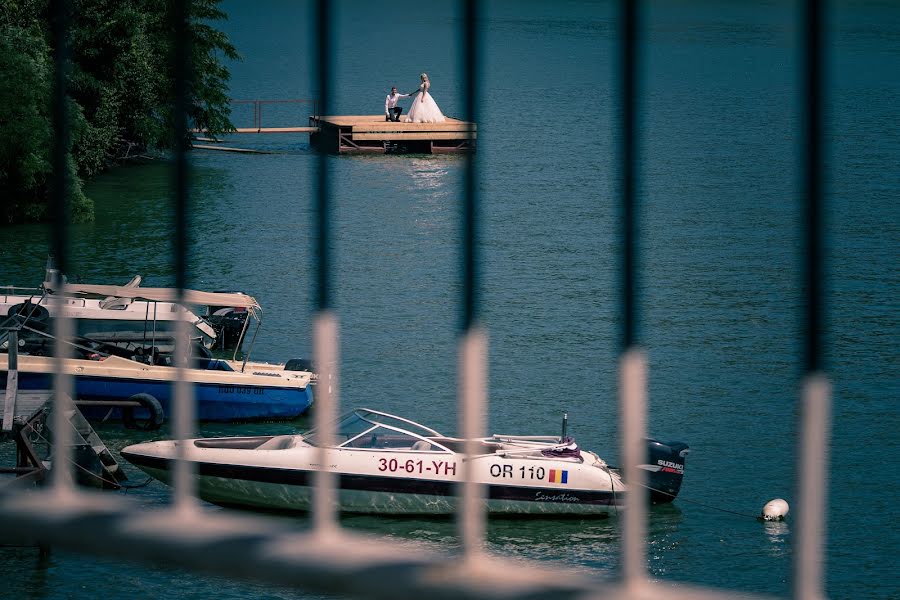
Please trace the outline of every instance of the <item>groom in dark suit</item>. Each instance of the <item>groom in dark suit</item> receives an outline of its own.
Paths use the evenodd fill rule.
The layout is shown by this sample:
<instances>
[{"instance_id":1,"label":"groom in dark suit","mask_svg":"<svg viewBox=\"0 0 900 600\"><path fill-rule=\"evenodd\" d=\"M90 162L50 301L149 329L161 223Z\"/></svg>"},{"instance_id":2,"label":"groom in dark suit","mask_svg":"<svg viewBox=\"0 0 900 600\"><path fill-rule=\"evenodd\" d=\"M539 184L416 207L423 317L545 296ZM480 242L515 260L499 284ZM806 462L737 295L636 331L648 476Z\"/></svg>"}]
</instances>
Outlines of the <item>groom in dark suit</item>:
<instances>
[{"instance_id":1,"label":"groom in dark suit","mask_svg":"<svg viewBox=\"0 0 900 600\"><path fill-rule=\"evenodd\" d=\"M398 122L403 109L397 105L399 99L409 97L409 94L399 94L396 87L392 87L390 94L386 96L385 105L385 121L391 121Z\"/></svg>"}]
</instances>

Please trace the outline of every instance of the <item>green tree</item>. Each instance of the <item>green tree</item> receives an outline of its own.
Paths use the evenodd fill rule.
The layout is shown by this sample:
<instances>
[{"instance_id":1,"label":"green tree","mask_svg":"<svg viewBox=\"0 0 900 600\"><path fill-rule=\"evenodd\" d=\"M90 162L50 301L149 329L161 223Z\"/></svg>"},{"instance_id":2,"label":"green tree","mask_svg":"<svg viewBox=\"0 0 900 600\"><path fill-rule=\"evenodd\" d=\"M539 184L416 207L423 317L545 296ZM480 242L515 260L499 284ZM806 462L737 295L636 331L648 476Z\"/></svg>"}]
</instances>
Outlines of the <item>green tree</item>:
<instances>
[{"instance_id":1,"label":"green tree","mask_svg":"<svg viewBox=\"0 0 900 600\"><path fill-rule=\"evenodd\" d=\"M174 39L170 17L172 1L136 0L74 0L72 17L69 24L71 61L69 86L72 147L70 166L73 218L83 221L92 217L92 204L83 196L80 177L90 177L135 154L172 149L174 142L172 104L174 81L171 57ZM46 218L51 170L52 126L49 107L53 67L49 39L48 0L0 0L0 195L4 200L0 216L5 222ZM228 17L218 8L219 0L194 0L189 3L189 25L192 35L194 72L189 116L193 126L219 134L234 130L229 118L228 71L222 61L240 59L225 35L210 24Z\"/></svg>"},{"instance_id":2,"label":"green tree","mask_svg":"<svg viewBox=\"0 0 900 600\"><path fill-rule=\"evenodd\" d=\"M190 117L196 127L207 131L213 135L234 131L234 127L228 117L230 113L230 100L228 96L230 74L222 62L221 57L231 60L239 60L240 56L225 34L208 25L212 22L227 19L227 15L217 7L219 0L193 0L192 5L191 26L193 45L192 57L194 73L193 90Z\"/></svg>"},{"instance_id":3,"label":"green tree","mask_svg":"<svg viewBox=\"0 0 900 600\"><path fill-rule=\"evenodd\" d=\"M52 67L49 63L49 52L42 34L34 28L16 28L0 24L0 99L0 170L0 190L4 196L5 212L22 215L34 219L43 217L40 207L45 206L50 168L50 150L52 139L48 102Z\"/></svg>"},{"instance_id":4,"label":"green tree","mask_svg":"<svg viewBox=\"0 0 900 600\"><path fill-rule=\"evenodd\" d=\"M8 218L18 215L20 219L40 220L46 217L52 169L51 154L53 146L52 125L49 102L53 69L49 48L39 24L35 21L26 19L22 26L13 26L8 20L0 21L0 133L0 193L3 197L2 214ZM70 158L67 165L68 175L73 183L71 198L73 216L79 220L91 219L92 215L91 203L84 196L77 176L75 162ZM77 106L69 101L68 111L73 122L79 124L83 121Z\"/></svg>"}]
</instances>

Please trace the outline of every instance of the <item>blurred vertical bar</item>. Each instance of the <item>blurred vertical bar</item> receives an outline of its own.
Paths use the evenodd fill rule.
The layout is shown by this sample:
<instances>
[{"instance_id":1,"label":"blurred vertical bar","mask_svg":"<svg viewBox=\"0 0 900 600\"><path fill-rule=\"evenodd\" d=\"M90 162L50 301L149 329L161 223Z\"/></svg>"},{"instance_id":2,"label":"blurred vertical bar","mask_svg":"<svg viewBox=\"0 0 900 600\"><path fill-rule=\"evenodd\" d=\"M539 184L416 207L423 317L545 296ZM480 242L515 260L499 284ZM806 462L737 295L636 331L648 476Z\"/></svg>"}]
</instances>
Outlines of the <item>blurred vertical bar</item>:
<instances>
[{"instance_id":1,"label":"blurred vertical bar","mask_svg":"<svg viewBox=\"0 0 900 600\"><path fill-rule=\"evenodd\" d=\"M69 164L70 130L68 115L68 92L69 52L68 25L71 15L71 5L69 0L52 0L50 6L51 35L54 54L54 77L52 110L55 135L53 150L53 180L51 194L51 213L53 220L53 247L57 270L52 274L54 289L58 290L52 301L56 303L54 323L54 368L53 385L54 391L52 477L55 491L61 498L72 492L71 457L72 434L67 414L72 408L73 384L71 375L65 373L65 362L69 354L68 342L72 335L72 325L62 309L65 304L65 287L63 276L70 269L69 252L70 240L69 235L71 186Z\"/></svg>"},{"instance_id":2,"label":"blurred vertical bar","mask_svg":"<svg viewBox=\"0 0 900 600\"><path fill-rule=\"evenodd\" d=\"M331 281L330 230L331 205L328 157L325 151L319 151L314 193L316 200L317 234L313 269L317 273L315 294L316 306L313 327L313 342L314 360L319 377L315 393L315 423L320 441L318 462L321 466L316 475L313 503L313 520L316 531L324 535L337 530L336 509L336 474L324 470L329 463L327 453L334 440L334 424L337 414L338 390L338 323L336 315L332 312ZM330 1L318 0L316 7L317 14L313 22L316 27L319 106L322 115L328 115L331 108L331 72L332 62Z\"/></svg>"},{"instance_id":3,"label":"blurred vertical bar","mask_svg":"<svg viewBox=\"0 0 900 600\"><path fill-rule=\"evenodd\" d=\"M822 42L823 14L821 0L803 0L804 5L803 18L804 61L803 104L804 149L802 155L802 193L804 204L803 213L805 225L803 232L805 247L805 301L804 368L809 373L821 370L822 366L823 297L822 202L822 145L823 95L825 91L822 80Z\"/></svg>"},{"instance_id":4,"label":"blurred vertical bar","mask_svg":"<svg viewBox=\"0 0 900 600\"><path fill-rule=\"evenodd\" d=\"M643 443L646 429L647 387L647 362L645 353L639 349L633 348L624 353L620 359L620 418L622 434L622 458L625 466L624 471L626 486L626 508L623 521L623 576L626 587L634 591L644 583L646 571L646 526L647 512L646 503L648 495L645 485L644 471L636 466L646 462L646 450Z\"/></svg>"},{"instance_id":5,"label":"blurred vertical bar","mask_svg":"<svg viewBox=\"0 0 900 600\"><path fill-rule=\"evenodd\" d=\"M827 377L821 372L808 374L803 383L801 402L801 433L798 472L798 500L797 535L795 543L794 586L794 597L800 600L817 600L824 597L824 559L827 495L829 481L828 470L830 436L831 386Z\"/></svg>"},{"instance_id":6,"label":"blurred vertical bar","mask_svg":"<svg viewBox=\"0 0 900 600\"><path fill-rule=\"evenodd\" d=\"M635 211L637 140L636 128L637 100L638 0L620 0L620 109L621 113L620 134L621 202L620 206L621 248L621 298L620 302L621 320L621 349L630 348L636 341L636 271L636 216Z\"/></svg>"},{"instance_id":7,"label":"blurred vertical bar","mask_svg":"<svg viewBox=\"0 0 900 600\"><path fill-rule=\"evenodd\" d=\"M798 498L799 502L794 573L794 594L797 599L812 600L824 597L824 560L830 433L831 385L824 371L824 296L823 207L824 143L823 130L826 87L823 80L824 66L824 12L822 0L803 0L801 15L803 50L802 110L803 144L801 171L803 210L805 312L803 326L803 363L805 374L801 395L801 434L798 465Z\"/></svg>"},{"instance_id":8,"label":"blurred vertical bar","mask_svg":"<svg viewBox=\"0 0 900 600\"><path fill-rule=\"evenodd\" d=\"M330 270L330 193L327 152L318 152L315 195L316 199L317 232L314 270L317 274L315 294L317 311L323 311L331 309ZM316 26L317 51L317 74L319 93L319 107L323 116L330 112L331 76L331 50L330 45L331 25L330 4L329 0L317 0L317 13L314 22Z\"/></svg>"},{"instance_id":9,"label":"blurred vertical bar","mask_svg":"<svg viewBox=\"0 0 900 600\"><path fill-rule=\"evenodd\" d=\"M621 120L620 143L621 193L620 216L621 238L621 297L620 306L621 328L619 382L622 456L627 489L625 514L622 533L623 577L626 588L635 591L645 582L646 495L643 471L636 466L646 461L642 444L645 432L647 398L646 392L647 362L643 351L637 347L637 242L636 208L638 144L637 137L639 53L639 3L635 0L620 0L620 102Z\"/></svg>"},{"instance_id":10,"label":"blurred vertical bar","mask_svg":"<svg viewBox=\"0 0 900 600\"><path fill-rule=\"evenodd\" d=\"M184 307L184 290L187 285L189 170L187 147L189 142L188 117L192 81L191 36L189 21L191 11L190 0L174 0L172 7L172 17L171 30L174 36L174 133L175 137L174 158L175 234L174 239L174 259L177 301L180 307ZM181 442L177 447L177 458L174 470L174 508L178 511L192 511L196 509L195 484L188 445L182 442L193 437L195 414L191 385L186 379L189 350L188 323L183 319L178 319L175 348L176 378L174 385L174 416L173 421L174 437Z\"/></svg>"},{"instance_id":11,"label":"blurred vertical bar","mask_svg":"<svg viewBox=\"0 0 900 600\"><path fill-rule=\"evenodd\" d=\"M472 559L478 555L482 546L485 528L484 489L475 480L475 462L470 458L478 452L472 439L484 436L484 417L487 401L487 335L479 325L479 282L477 248L478 230L477 158L473 151L466 155L463 177L462 234L462 315L458 358L459 418L460 435L467 440L465 450L468 457L463 464L461 475L462 486L459 491L458 528L464 559ZM480 6L478 0L463 0L463 25L462 46L464 93L464 120L478 123L480 40Z\"/></svg>"},{"instance_id":12,"label":"blurred vertical bar","mask_svg":"<svg viewBox=\"0 0 900 600\"><path fill-rule=\"evenodd\" d=\"M477 164L474 152L468 152L466 156L463 178L463 295L462 330L467 331L474 325L478 316L477 312L478 296L477 249L476 244L478 236L477 227ZM479 8L477 0L464 0L463 37L464 117L466 121L477 123L478 73L478 12Z\"/></svg>"}]
</instances>

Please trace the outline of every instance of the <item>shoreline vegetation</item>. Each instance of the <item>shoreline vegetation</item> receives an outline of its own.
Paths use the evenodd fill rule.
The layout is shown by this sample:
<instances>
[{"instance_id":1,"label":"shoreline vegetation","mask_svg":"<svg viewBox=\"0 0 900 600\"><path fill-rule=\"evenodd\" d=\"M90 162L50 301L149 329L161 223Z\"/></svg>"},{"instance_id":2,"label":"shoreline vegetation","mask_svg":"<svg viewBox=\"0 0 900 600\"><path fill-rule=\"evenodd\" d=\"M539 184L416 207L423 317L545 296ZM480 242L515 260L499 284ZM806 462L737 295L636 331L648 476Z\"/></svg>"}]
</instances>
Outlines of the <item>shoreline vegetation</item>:
<instances>
[{"instance_id":1,"label":"shoreline vegetation","mask_svg":"<svg viewBox=\"0 0 900 600\"><path fill-rule=\"evenodd\" d=\"M70 147L68 170L71 182L70 205L73 222L93 221L94 203L83 194L83 181L136 156L158 155L174 148L173 115L174 80L172 63L173 37L170 14L171 0L73 0L69 26L68 114L70 125ZM0 225L47 220L52 170L53 129L51 100L54 64L50 30L49 0L0 0L0 199ZM212 25L228 17L219 7L220 0L193 0L188 3L194 73L188 117L191 125L215 135L233 131L228 94L230 74L222 61L241 59L226 35Z\"/></svg>"}]
</instances>

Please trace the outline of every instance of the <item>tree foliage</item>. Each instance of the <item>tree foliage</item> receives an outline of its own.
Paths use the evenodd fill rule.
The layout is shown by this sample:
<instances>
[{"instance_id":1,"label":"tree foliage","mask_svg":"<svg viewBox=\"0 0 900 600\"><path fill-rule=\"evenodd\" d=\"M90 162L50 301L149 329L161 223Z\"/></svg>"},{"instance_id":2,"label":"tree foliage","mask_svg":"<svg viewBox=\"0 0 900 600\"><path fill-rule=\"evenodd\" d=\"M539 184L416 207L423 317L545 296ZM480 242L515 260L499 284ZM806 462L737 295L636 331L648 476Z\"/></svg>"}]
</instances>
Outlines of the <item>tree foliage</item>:
<instances>
[{"instance_id":1,"label":"tree foliage","mask_svg":"<svg viewBox=\"0 0 900 600\"><path fill-rule=\"evenodd\" d=\"M72 131L69 171L73 184L70 198L74 220L92 219L92 204L82 193L82 178L88 178L136 154L172 149L175 143L173 105L174 91L172 1L140 0L73 0L69 23L70 47L68 113ZM49 21L49 0L0 0L0 199L0 223L46 218L52 167L53 128L50 103L53 81L53 57ZM219 0L192 0L188 3L193 67L189 118L192 125L214 134L232 131L228 93L229 73L223 61L240 59L233 45L213 24L228 17L218 8Z\"/></svg>"}]
</instances>

